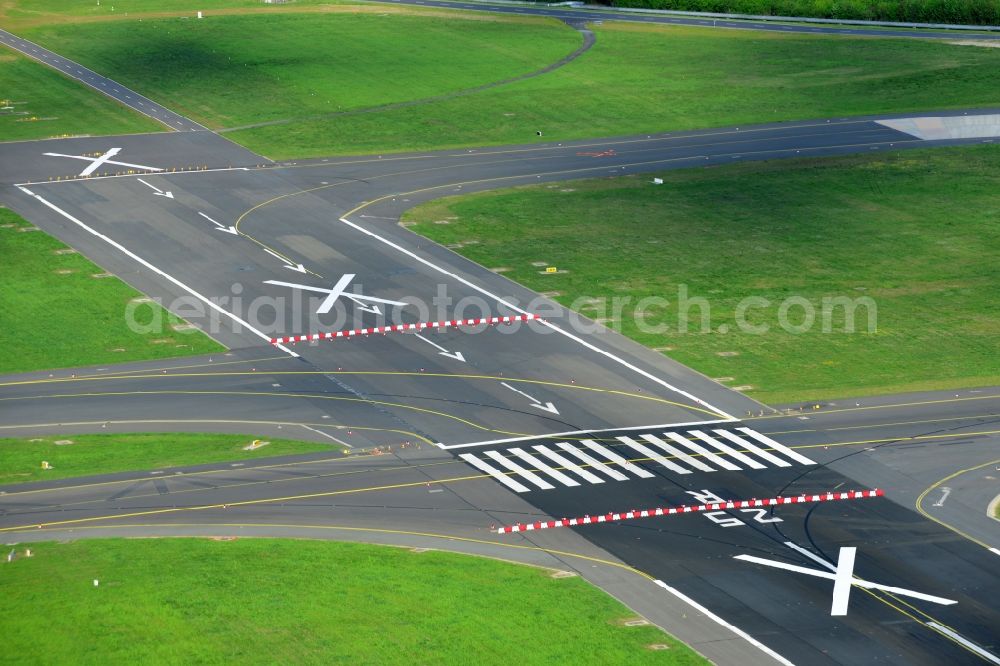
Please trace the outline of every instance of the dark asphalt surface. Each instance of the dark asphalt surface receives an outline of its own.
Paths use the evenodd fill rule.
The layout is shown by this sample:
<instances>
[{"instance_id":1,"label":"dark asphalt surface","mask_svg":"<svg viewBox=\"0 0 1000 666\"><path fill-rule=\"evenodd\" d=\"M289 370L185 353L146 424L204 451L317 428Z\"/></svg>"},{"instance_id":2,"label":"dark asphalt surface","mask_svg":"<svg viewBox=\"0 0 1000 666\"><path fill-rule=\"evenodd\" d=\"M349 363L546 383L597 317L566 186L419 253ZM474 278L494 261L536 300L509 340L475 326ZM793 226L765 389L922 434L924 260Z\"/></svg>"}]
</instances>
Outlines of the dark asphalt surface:
<instances>
[{"instance_id":1,"label":"dark asphalt surface","mask_svg":"<svg viewBox=\"0 0 1000 666\"><path fill-rule=\"evenodd\" d=\"M171 430L279 433L331 442L331 454L264 463L148 472L3 489L0 526L9 541L98 534L223 533L328 536L433 545L515 557L577 570L719 663L774 663L774 652L791 663L997 663L998 631L995 529L963 509L991 492L988 465L1000 455L997 391L861 400L815 410L776 412L587 320L396 225L400 212L422 201L449 194L531 183L794 156L818 156L980 141L922 142L861 117L512 147L271 164L208 131L0 144L0 200L233 349L209 358L0 377L0 432L14 434ZM717 516L695 515L511 536L490 532L499 524L693 502L687 491L712 492L728 500L874 486L886 489L886 498ZM789 543L831 563L842 545L858 547L855 576L959 602L948 607L890 592L854 590L846 617L830 617L831 581L734 559L745 554L806 567L824 567ZM544 323L356 338L274 348L270 336L526 311L543 316ZM342 297L331 315L317 315L324 296L306 298L275 280L328 290L345 274L355 274L353 295L410 303L367 313ZM87 163L43 154L105 154L117 148L101 177L75 178ZM687 595L767 647L755 650L677 595ZM953 498L935 507L925 493L962 469ZM382 446L385 454L341 456L344 445L360 451Z\"/></svg>"}]
</instances>

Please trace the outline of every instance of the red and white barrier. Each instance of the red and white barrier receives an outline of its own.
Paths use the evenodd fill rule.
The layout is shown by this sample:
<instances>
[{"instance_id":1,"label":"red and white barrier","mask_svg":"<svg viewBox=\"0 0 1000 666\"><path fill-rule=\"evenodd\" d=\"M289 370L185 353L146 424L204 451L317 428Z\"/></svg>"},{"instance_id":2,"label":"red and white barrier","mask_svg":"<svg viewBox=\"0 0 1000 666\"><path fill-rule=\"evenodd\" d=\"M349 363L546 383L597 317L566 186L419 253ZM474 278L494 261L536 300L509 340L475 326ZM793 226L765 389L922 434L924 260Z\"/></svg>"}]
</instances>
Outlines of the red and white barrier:
<instances>
[{"instance_id":1,"label":"red and white barrier","mask_svg":"<svg viewBox=\"0 0 1000 666\"><path fill-rule=\"evenodd\" d=\"M835 501L879 497L885 494L880 488L875 490L831 492L764 499L737 500L699 505L636 510L625 512L550 521L544 521L500 527L496 531L500 534L504 534L546 529L558 527L598 524L650 517L731 509L755 508L793 504Z\"/></svg>"},{"instance_id":2,"label":"red and white barrier","mask_svg":"<svg viewBox=\"0 0 1000 666\"><path fill-rule=\"evenodd\" d=\"M432 322L423 322L412 324L402 324L341 331L320 333L276 338L269 340L273 344L280 344L315 341L325 339L343 338L375 334L386 334L392 332L415 332L433 328L445 329L451 327L502 324L541 319L538 315L530 314Z\"/></svg>"}]
</instances>

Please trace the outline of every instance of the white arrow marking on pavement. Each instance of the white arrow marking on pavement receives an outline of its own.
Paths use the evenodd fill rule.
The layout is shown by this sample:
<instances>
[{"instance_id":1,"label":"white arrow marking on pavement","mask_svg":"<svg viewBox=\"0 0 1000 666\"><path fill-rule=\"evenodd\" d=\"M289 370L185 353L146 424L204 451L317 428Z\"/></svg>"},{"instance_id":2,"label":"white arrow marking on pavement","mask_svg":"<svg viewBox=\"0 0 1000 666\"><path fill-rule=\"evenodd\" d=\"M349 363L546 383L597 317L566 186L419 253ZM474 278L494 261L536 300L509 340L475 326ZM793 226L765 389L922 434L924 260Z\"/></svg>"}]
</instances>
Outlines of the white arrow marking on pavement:
<instances>
[{"instance_id":1,"label":"white arrow marking on pavement","mask_svg":"<svg viewBox=\"0 0 1000 666\"><path fill-rule=\"evenodd\" d=\"M559 412L552 402L547 402L543 404L541 401L527 393L521 391L505 382L501 382L502 385L509 389L526 397L533 402L531 406L552 413L558 416Z\"/></svg>"},{"instance_id":2,"label":"white arrow marking on pavement","mask_svg":"<svg viewBox=\"0 0 1000 666\"><path fill-rule=\"evenodd\" d=\"M832 568L832 572L818 570L743 554L733 557L736 559L762 565L835 581L835 594L837 590L837 581L842 575L840 566L835 567L801 548L795 547L797 551L808 555L828 568ZM879 584L857 578L850 578L850 584L869 589L875 589L915 598L943 605L954 605L957 601L926 594L903 588ZM838 601L847 602L846 596L842 592L843 600L835 596L833 602L832 615L838 611ZM850 563L853 571L853 552ZM841 557L845 554L842 548ZM847 607L844 607L844 615ZM854 573L850 571L848 575Z\"/></svg>"},{"instance_id":3,"label":"white arrow marking on pavement","mask_svg":"<svg viewBox=\"0 0 1000 666\"><path fill-rule=\"evenodd\" d=\"M234 226L226 227L220 223L211 218L207 215L202 212L197 213L204 218L216 225L218 231L220 231L234 235L239 235L238 230Z\"/></svg>"},{"instance_id":4,"label":"white arrow marking on pavement","mask_svg":"<svg viewBox=\"0 0 1000 666\"><path fill-rule=\"evenodd\" d=\"M45 156L62 157L92 162L78 175L83 176L88 176L101 166L105 164L111 164L141 169L153 172L158 172L164 170L159 168L110 160L121 151L121 148L112 148L98 158L84 156L68 155L56 153L44 153Z\"/></svg>"},{"instance_id":5,"label":"white arrow marking on pavement","mask_svg":"<svg viewBox=\"0 0 1000 666\"><path fill-rule=\"evenodd\" d=\"M304 274L307 270L302 263L295 264L285 257L269 249L265 248L265 252L278 259L283 262L289 262L284 265L285 268Z\"/></svg>"},{"instance_id":6,"label":"white arrow marking on pavement","mask_svg":"<svg viewBox=\"0 0 1000 666\"><path fill-rule=\"evenodd\" d=\"M166 191L161 190L155 186L140 178L137 178L138 181L151 188L155 190L154 195L164 196L164 197L172 199L174 198L172 192Z\"/></svg>"},{"instance_id":7,"label":"white arrow marking on pavement","mask_svg":"<svg viewBox=\"0 0 1000 666\"><path fill-rule=\"evenodd\" d=\"M951 492L951 487L941 487L942 495L938 501L933 504L934 507L942 507L947 499Z\"/></svg>"},{"instance_id":8,"label":"white arrow marking on pavement","mask_svg":"<svg viewBox=\"0 0 1000 666\"><path fill-rule=\"evenodd\" d=\"M418 333L414 333L415 336L420 339L438 349L440 355L452 358L461 362L467 362L461 352L450 352L444 347L437 344Z\"/></svg>"},{"instance_id":9,"label":"white arrow marking on pavement","mask_svg":"<svg viewBox=\"0 0 1000 666\"><path fill-rule=\"evenodd\" d=\"M406 303L384 299L378 297L344 293L343 291L356 274L345 274L338 282L333 289L328 289L274 280L267 280L263 283L320 293L327 295L317 312L318 314L329 312L335 300L342 296L352 301L363 311L381 314L380 310L374 306L366 306L364 302L380 303L389 305L406 306Z\"/></svg>"}]
</instances>

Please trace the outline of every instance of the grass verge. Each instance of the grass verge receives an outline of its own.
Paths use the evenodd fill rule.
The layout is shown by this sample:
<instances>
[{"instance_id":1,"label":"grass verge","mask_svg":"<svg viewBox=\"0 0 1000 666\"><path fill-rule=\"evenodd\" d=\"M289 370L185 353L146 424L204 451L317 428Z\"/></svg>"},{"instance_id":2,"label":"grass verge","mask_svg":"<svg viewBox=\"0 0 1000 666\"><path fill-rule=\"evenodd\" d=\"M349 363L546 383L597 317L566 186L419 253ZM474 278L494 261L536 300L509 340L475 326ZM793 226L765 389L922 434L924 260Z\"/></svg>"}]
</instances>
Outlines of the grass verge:
<instances>
[{"instance_id":1,"label":"grass verge","mask_svg":"<svg viewBox=\"0 0 1000 666\"><path fill-rule=\"evenodd\" d=\"M237 540L181 539L138 540L106 539L30 545L34 555L4 565L0 612L5 618L5 653L30 662L74 663L247 664L295 663L430 664L503 664L509 662L511 646L531 637L531 650L522 650L517 661L527 664L573 663L694 665L708 663L654 626L622 626L635 613L578 577L556 579L546 570L472 556L347 543L262 539ZM670 649L654 652L647 645L667 645Z\"/></svg>"},{"instance_id":2,"label":"grass verge","mask_svg":"<svg viewBox=\"0 0 1000 666\"><path fill-rule=\"evenodd\" d=\"M598 43L578 60L545 75L458 98L362 114L316 118L317 114L362 109L397 101L427 97L532 70L559 59L579 45L579 37L568 28L532 19L455 12L428 14L426 10L373 5L279 14L210 17L204 20L150 19L36 27L23 32L160 101L168 107L214 127L233 127L282 119L295 122L233 131L226 135L253 150L277 158L389 152L463 146L523 143L817 117L996 105L1000 86L1000 50L921 40L787 34L608 22L595 28Z\"/></svg>"},{"instance_id":3,"label":"grass verge","mask_svg":"<svg viewBox=\"0 0 1000 666\"><path fill-rule=\"evenodd\" d=\"M101 474L233 461L324 451L339 451L339 448L320 443L286 439L261 438L270 443L250 451L243 448L259 438L249 435L190 433L141 433L137 434L104 434L64 435L34 438L0 438L0 484L24 483ZM41 461L48 461L53 469L41 470Z\"/></svg>"},{"instance_id":4,"label":"grass verge","mask_svg":"<svg viewBox=\"0 0 1000 666\"><path fill-rule=\"evenodd\" d=\"M0 373L6 373L173 357L221 351L223 347L197 329L183 329L183 321L152 302L140 303L141 294L81 255L28 223L10 210L0 207L0 281L2 285L3 324L0 328ZM134 333L127 327L125 312L130 306L136 310L136 319L157 318L164 323L162 332L145 334ZM182 330L176 331L171 326L181 326Z\"/></svg>"},{"instance_id":5,"label":"grass verge","mask_svg":"<svg viewBox=\"0 0 1000 666\"><path fill-rule=\"evenodd\" d=\"M888 155L778 161L663 173L664 185L651 185L651 176L591 180L470 195L433 201L409 212L404 219L417 232L443 244L464 244L456 251L484 265L512 267L505 275L535 290L561 292L555 299L593 318L612 318L623 333L652 348L668 347L669 356L733 386L750 386L746 393L770 403L848 396L996 384L1000 379L996 340L1000 338L1000 305L994 295L1000 276L1000 227L995 223L1000 210L1000 145L908 151ZM828 307L828 333L823 332L823 298L872 299L875 308L857 307L854 333L847 333L846 307ZM769 327L767 335L744 333L737 324L736 309L746 297L765 299L744 313L747 325ZM682 288L689 298L706 299L707 310L688 300L688 333L681 333ZM635 316L637 303L647 297L665 297L669 304L647 302L644 318ZM781 325L780 305L791 297L804 300L786 311L787 329ZM808 307L816 317L808 332L792 332L804 323ZM531 262L542 262L568 272L547 275ZM870 311L876 314L877 332L867 332ZM615 314L612 298L631 299Z\"/></svg>"},{"instance_id":6,"label":"grass verge","mask_svg":"<svg viewBox=\"0 0 1000 666\"><path fill-rule=\"evenodd\" d=\"M1000 98L1000 49L915 40L802 35L607 22L594 28L598 40L591 50L568 65L543 76L464 97L413 107L325 120L304 120L288 126L259 128L229 133L226 137L275 157L320 156L332 153L376 153L476 145L504 145L802 119L996 105Z\"/></svg>"},{"instance_id":7,"label":"grass verge","mask_svg":"<svg viewBox=\"0 0 1000 666\"><path fill-rule=\"evenodd\" d=\"M41 139L70 135L105 135L161 131L163 127L92 90L26 57L0 47L0 102L0 141Z\"/></svg>"},{"instance_id":8,"label":"grass verge","mask_svg":"<svg viewBox=\"0 0 1000 666\"><path fill-rule=\"evenodd\" d=\"M331 13L292 13L218 16L202 20L152 19L41 27L25 31L25 35L83 63L133 89L152 95L165 106L215 128L309 117L434 96L532 72L562 58L578 47L582 40L576 32L556 21L453 12L413 15L414 11L372 6Z\"/></svg>"}]
</instances>

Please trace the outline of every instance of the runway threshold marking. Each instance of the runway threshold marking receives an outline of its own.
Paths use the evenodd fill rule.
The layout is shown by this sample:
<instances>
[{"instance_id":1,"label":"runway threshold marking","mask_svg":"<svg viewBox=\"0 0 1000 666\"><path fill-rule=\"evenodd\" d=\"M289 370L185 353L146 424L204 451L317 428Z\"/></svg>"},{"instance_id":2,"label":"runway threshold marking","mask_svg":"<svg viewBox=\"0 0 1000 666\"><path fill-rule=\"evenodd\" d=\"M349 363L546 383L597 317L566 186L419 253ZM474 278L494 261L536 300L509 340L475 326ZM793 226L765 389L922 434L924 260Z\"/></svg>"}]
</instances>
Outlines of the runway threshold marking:
<instances>
[{"instance_id":1,"label":"runway threshold marking","mask_svg":"<svg viewBox=\"0 0 1000 666\"><path fill-rule=\"evenodd\" d=\"M497 528L497 534L507 534L556 528L613 523L621 521L663 516L735 509L772 507L793 504L840 501L882 497L885 493L880 489L813 493L805 493L795 496L781 496L773 498L742 500L729 500L698 505L685 505L618 512L611 512L594 516L588 515L582 517L527 523L518 523Z\"/></svg>"}]
</instances>

